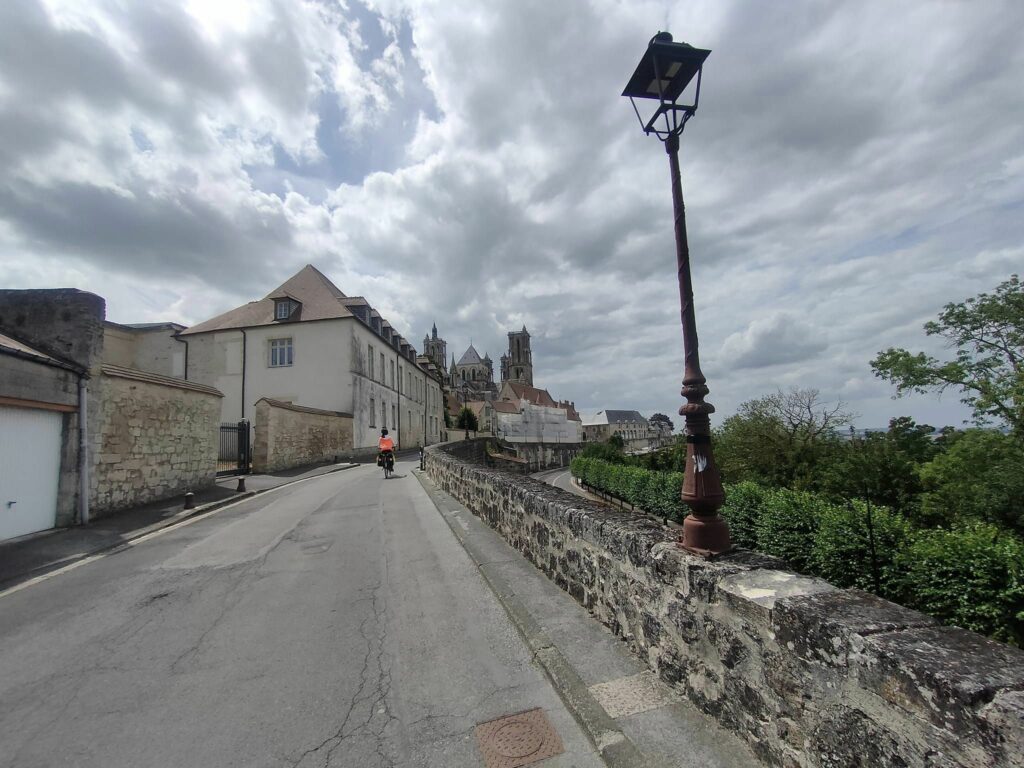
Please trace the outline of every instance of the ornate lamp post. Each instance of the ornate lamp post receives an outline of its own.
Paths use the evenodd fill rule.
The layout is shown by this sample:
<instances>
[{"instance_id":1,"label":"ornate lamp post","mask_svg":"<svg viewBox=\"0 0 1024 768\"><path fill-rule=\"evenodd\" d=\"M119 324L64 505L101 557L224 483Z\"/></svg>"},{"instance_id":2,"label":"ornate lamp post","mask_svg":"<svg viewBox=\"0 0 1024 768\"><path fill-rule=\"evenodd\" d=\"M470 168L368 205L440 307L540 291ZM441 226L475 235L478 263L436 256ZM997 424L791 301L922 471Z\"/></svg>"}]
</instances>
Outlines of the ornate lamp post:
<instances>
[{"instance_id":1,"label":"ornate lamp post","mask_svg":"<svg viewBox=\"0 0 1024 768\"><path fill-rule=\"evenodd\" d=\"M692 512L684 519L681 547L703 555L720 554L732 549L727 524L718 514L724 495L711 444L710 415L716 409L703 398L710 392L700 368L686 227L678 157L680 137L687 121L695 114L698 104L703 63L711 51L674 42L668 32L659 32L650 41L647 49L622 94L629 97L645 134L654 134L662 141L669 156L675 223L675 233L685 366L681 393L687 401L678 411L685 419L687 451L681 498ZM645 120L637 107L637 99L652 99L658 101L654 113ZM695 79L692 104L680 103L680 98Z\"/></svg>"},{"instance_id":2,"label":"ornate lamp post","mask_svg":"<svg viewBox=\"0 0 1024 768\"><path fill-rule=\"evenodd\" d=\"M464 410L468 409L468 384L465 380L462 385L463 399L463 406ZM464 439L469 440L468 418L463 413L464 420L465 434Z\"/></svg>"}]
</instances>

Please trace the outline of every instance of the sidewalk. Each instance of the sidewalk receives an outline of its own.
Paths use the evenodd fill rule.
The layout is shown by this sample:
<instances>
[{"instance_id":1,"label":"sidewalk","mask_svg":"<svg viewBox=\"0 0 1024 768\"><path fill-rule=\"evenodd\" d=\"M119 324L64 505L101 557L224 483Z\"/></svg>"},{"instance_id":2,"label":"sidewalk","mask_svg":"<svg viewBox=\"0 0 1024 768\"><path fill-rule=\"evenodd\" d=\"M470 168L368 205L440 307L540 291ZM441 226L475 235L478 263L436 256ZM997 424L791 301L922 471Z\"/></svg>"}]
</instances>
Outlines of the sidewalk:
<instances>
[{"instance_id":1,"label":"sidewalk","mask_svg":"<svg viewBox=\"0 0 1024 768\"><path fill-rule=\"evenodd\" d=\"M617 638L494 531L450 495L438 489L423 472L414 472L440 513L475 563L533 652L534 657L610 768L749 768L762 764L740 738L675 694Z\"/></svg>"},{"instance_id":2,"label":"sidewalk","mask_svg":"<svg viewBox=\"0 0 1024 768\"><path fill-rule=\"evenodd\" d=\"M0 543L0 590L4 589L100 552L114 548L153 531L238 500L300 480L354 467L358 464L340 463L297 468L273 474L253 474L244 476L246 492L236 492L239 476L218 477L215 485L195 493L195 508L183 510L184 499L182 495L112 514L87 525L42 532Z\"/></svg>"}]
</instances>

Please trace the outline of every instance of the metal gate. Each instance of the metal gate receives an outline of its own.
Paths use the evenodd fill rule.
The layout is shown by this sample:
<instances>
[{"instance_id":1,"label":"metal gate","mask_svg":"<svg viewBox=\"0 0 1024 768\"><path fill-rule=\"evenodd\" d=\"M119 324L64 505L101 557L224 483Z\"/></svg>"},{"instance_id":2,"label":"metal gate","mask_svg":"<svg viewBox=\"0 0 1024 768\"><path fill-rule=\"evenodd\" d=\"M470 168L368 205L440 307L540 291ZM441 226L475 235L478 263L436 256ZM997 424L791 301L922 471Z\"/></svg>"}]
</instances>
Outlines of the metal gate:
<instances>
[{"instance_id":1,"label":"metal gate","mask_svg":"<svg viewBox=\"0 0 1024 768\"><path fill-rule=\"evenodd\" d=\"M246 474L250 472L251 458L250 424L246 419L235 424L221 424L219 434L218 475Z\"/></svg>"}]
</instances>

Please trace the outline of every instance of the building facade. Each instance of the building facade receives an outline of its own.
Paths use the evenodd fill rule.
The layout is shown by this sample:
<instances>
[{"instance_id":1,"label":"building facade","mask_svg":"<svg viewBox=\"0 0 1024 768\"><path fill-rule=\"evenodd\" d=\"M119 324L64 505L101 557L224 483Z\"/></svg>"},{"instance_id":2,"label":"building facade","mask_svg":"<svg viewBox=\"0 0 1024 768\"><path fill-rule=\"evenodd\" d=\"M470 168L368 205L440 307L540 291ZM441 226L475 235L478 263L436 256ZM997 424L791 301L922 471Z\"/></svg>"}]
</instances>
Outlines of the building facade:
<instances>
[{"instance_id":1,"label":"building facade","mask_svg":"<svg viewBox=\"0 0 1024 768\"><path fill-rule=\"evenodd\" d=\"M660 433L650 425L648 420L635 410L614 410L608 409L583 417L584 440L588 442L605 442L616 435L622 438L626 452L643 452L656 447L660 441Z\"/></svg>"},{"instance_id":2,"label":"building facade","mask_svg":"<svg viewBox=\"0 0 1024 768\"><path fill-rule=\"evenodd\" d=\"M313 266L309 264L268 295L185 330L179 336L187 342L187 378L214 386L224 394L222 421L254 420L257 400L265 399L353 416L353 452L368 453L375 450L381 428L387 428L396 439L399 449L440 442L444 428L442 384L435 370L363 297L349 297Z\"/></svg>"}]
</instances>

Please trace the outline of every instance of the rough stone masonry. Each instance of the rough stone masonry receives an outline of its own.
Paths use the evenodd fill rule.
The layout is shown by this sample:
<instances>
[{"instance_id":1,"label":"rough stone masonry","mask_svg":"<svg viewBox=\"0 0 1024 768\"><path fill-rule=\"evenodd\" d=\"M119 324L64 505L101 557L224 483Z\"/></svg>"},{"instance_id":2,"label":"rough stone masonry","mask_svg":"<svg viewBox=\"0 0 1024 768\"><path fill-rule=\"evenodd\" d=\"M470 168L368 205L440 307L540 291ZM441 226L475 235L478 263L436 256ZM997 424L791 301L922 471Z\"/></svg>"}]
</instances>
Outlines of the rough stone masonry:
<instances>
[{"instance_id":1,"label":"rough stone masonry","mask_svg":"<svg viewBox=\"0 0 1024 768\"><path fill-rule=\"evenodd\" d=\"M745 738L764 762L789 768L891 767L950 768L954 766L1016 768L1024 767L1024 652L970 632L939 625L931 618L857 590L840 590L823 581L798 575L777 559L741 550L711 561L682 552L671 540L672 534L652 520L599 505L534 480L481 466L483 440L433 446L426 451L426 472L438 486L461 501L624 640L673 688Z\"/></svg>"}]
</instances>

